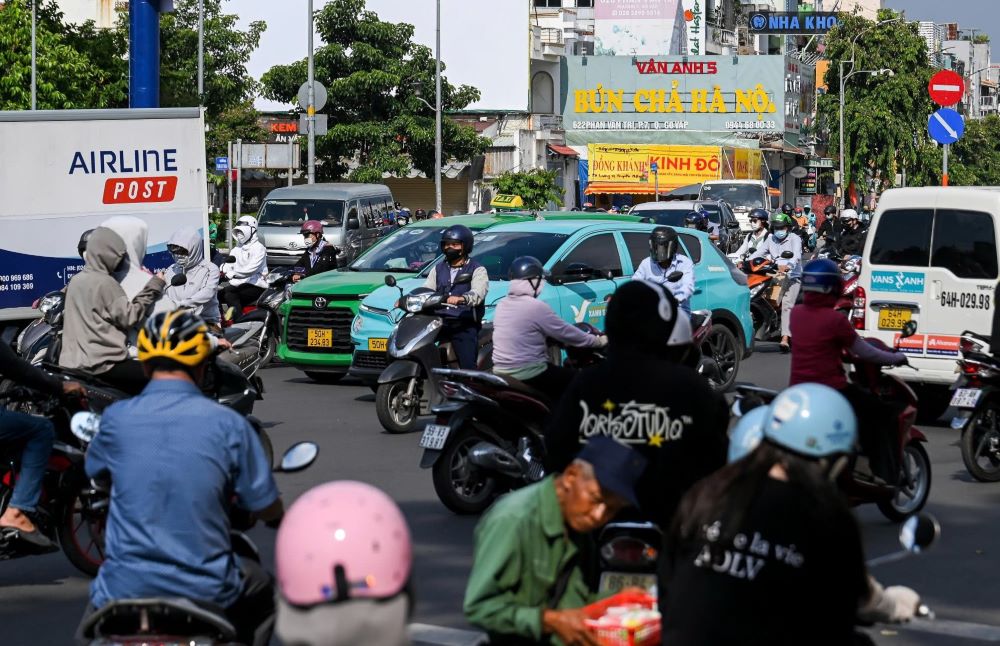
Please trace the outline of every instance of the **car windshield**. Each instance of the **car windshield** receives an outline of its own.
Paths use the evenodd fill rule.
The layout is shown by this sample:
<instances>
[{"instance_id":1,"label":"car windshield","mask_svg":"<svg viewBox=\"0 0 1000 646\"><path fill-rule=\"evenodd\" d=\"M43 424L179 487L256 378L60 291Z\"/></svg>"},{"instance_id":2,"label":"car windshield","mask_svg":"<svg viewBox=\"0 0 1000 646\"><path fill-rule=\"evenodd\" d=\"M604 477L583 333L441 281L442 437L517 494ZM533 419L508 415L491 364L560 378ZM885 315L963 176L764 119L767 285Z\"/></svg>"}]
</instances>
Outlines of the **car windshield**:
<instances>
[{"instance_id":1,"label":"car windshield","mask_svg":"<svg viewBox=\"0 0 1000 646\"><path fill-rule=\"evenodd\" d=\"M632 214L650 218L654 223L664 225L679 227L685 227L685 218L693 209L653 209L636 211Z\"/></svg>"},{"instance_id":2,"label":"car windshield","mask_svg":"<svg viewBox=\"0 0 1000 646\"><path fill-rule=\"evenodd\" d=\"M340 200L300 199L298 200L268 200L263 203L258 216L259 225L299 227L305 220L320 220L324 226L339 227L342 223L345 202Z\"/></svg>"},{"instance_id":3,"label":"car windshield","mask_svg":"<svg viewBox=\"0 0 1000 646\"><path fill-rule=\"evenodd\" d=\"M760 185L746 184L705 184L702 190L703 199L724 200L733 207L756 208L767 208L765 201L765 193Z\"/></svg>"},{"instance_id":4,"label":"car windshield","mask_svg":"<svg viewBox=\"0 0 1000 646\"><path fill-rule=\"evenodd\" d=\"M440 255L439 245L442 229L438 228L420 228L404 227L389 236L355 261L349 267L351 271L372 271L417 272Z\"/></svg>"},{"instance_id":5,"label":"car windshield","mask_svg":"<svg viewBox=\"0 0 1000 646\"><path fill-rule=\"evenodd\" d=\"M569 236L565 234L542 232L491 232L487 230L476 235L472 257L485 266L491 280L507 280L510 266L515 258L522 256L532 256L538 259L542 264L546 264L555 253L565 242Z\"/></svg>"}]
</instances>

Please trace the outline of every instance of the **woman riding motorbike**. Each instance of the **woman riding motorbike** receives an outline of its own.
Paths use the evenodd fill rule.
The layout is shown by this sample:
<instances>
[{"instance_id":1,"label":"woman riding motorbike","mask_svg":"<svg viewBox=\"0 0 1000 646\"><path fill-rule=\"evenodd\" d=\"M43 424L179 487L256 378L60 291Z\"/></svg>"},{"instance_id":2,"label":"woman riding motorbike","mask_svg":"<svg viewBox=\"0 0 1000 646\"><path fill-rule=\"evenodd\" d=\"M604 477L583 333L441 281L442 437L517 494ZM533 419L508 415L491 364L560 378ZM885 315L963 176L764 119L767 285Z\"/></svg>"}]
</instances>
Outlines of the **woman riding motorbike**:
<instances>
[{"instance_id":1,"label":"woman riding motorbike","mask_svg":"<svg viewBox=\"0 0 1000 646\"><path fill-rule=\"evenodd\" d=\"M759 208L754 208L749 215L749 219L752 230L748 233L740 247L734 254L741 259L745 259L747 255L758 248L766 241L769 236L769 231L768 227L770 215L765 209Z\"/></svg>"},{"instance_id":2,"label":"woman riding motorbike","mask_svg":"<svg viewBox=\"0 0 1000 646\"><path fill-rule=\"evenodd\" d=\"M204 244L198 229L188 227L180 229L170 237L167 247L175 263L166 270L167 287L162 298L155 304L154 313L174 311L179 308L188 308L212 327L217 327L220 322L220 310L218 300L218 288L220 272L217 266L204 258ZM185 283L175 286L170 282L173 277L182 274L186 277Z\"/></svg>"},{"instance_id":3,"label":"woman riding motorbike","mask_svg":"<svg viewBox=\"0 0 1000 646\"><path fill-rule=\"evenodd\" d=\"M256 218L249 216L241 216L233 230L233 236L239 246L229 252L235 261L222 264L221 273L229 284L223 289L219 297L225 308L225 318L230 321L245 305L255 302L263 292L266 286L265 277L267 273L266 256L266 249L258 238L258 224Z\"/></svg>"}]
</instances>

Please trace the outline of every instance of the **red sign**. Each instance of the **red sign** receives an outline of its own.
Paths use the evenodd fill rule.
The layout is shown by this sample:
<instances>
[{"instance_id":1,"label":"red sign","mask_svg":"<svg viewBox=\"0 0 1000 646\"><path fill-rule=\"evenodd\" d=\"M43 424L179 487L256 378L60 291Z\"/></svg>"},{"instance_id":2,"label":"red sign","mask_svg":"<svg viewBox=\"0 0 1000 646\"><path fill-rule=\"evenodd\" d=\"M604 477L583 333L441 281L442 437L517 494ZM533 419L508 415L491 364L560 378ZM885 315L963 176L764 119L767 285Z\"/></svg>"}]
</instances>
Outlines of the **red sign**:
<instances>
[{"instance_id":1,"label":"red sign","mask_svg":"<svg viewBox=\"0 0 1000 646\"><path fill-rule=\"evenodd\" d=\"M941 70L932 76L929 82L928 89L930 94L930 98L936 103L942 106L950 106L959 102L964 95L965 89L964 79L960 75L953 71L949 70Z\"/></svg>"},{"instance_id":2,"label":"red sign","mask_svg":"<svg viewBox=\"0 0 1000 646\"><path fill-rule=\"evenodd\" d=\"M177 176L161 176L159 177L139 177L113 178L106 180L103 196L103 203L110 204L149 203L174 201L178 180Z\"/></svg>"},{"instance_id":3,"label":"red sign","mask_svg":"<svg viewBox=\"0 0 1000 646\"><path fill-rule=\"evenodd\" d=\"M927 354L932 355L958 355L959 351L959 347L960 337L954 336L949 336L929 335L927 343Z\"/></svg>"},{"instance_id":4,"label":"red sign","mask_svg":"<svg viewBox=\"0 0 1000 646\"><path fill-rule=\"evenodd\" d=\"M651 59L648 61L635 61L636 70L641 74L717 74L717 62L681 62L659 61Z\"/></svg>"},{"instance_id":5,"label":"red sign","mask_svg":"<svg viewBox=\"0 0 1000 646\"><path fill-rule=\"evenodd\" d=\"M900 339L901 335L897 333L894 337L894 345L901 352L911 354L923 354L925 335L914 335L906 338Z\"/></svg>"}]
</instances>

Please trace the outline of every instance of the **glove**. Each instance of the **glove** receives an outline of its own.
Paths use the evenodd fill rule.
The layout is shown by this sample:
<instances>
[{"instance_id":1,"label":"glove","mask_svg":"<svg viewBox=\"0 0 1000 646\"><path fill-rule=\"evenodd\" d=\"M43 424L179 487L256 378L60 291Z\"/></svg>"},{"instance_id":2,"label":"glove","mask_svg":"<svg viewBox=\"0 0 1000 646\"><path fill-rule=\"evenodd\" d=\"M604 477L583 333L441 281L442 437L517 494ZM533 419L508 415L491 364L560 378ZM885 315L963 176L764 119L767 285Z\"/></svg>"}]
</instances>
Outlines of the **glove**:
<instances>
[{"instance_id":1,"label":"glove","mask_svg":"<svg viewBox=\"0 0 1000 646\"><path fill-rule=\"evenodd\" d=\"M920 604L920 595L908 587L900 586L892 586L884 589L874 578L869 575L870 596L866 603L859 608L857 615L859 620L868 624L877 622L882 623L902 623L911 620L915 615Z\"/></svg>"},{"instance_id":2,"label":"glove","mask_svg":"<svg viewBox=\"0 0 1000 646\"><path fill-rule=\"evenodd\" d=\"M608 339L606 335L600 335L596 337L596 341L593 347L598 348L605 348L608 344Z\"/></svg>"}]
</instances>

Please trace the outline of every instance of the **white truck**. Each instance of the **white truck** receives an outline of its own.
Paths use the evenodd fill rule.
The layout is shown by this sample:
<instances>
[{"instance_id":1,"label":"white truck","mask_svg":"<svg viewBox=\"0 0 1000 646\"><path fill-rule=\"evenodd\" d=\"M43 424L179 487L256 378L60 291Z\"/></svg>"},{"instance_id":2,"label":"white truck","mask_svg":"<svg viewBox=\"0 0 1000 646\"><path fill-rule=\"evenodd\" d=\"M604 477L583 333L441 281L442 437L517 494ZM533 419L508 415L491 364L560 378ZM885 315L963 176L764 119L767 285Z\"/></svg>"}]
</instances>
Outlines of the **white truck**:
<instances>
[{"instance_id":1,"label":"white truck","mask_svg":"<svg viewBox=\"0 0 1000 646\"><path fill-rule=\"evenodd\" d=\"M203 116L200 107L132 110L80 110L0 112L0 147L4 161L0 181L0 321L35 317L32 303L43 294L63 288L84 265L76 250L80 235L113 216L126 215L141 218L150 226L145 266L154 271L171 264L165 243L176 229L189 225L207 231L206 159Z\"/></svg>"},{"instance_id":2,"label":"white truck","mask_svg":"<svg viewBox=\"0 0 1000 646\"><path fill-rule=\"evenodd\" d=\"M742 230L750 231L749 212L755 208L761 208L769 210L778 206L769 198L768 185L762 180L746 179L724 179L707 181L702 184L700 196L701 200L724 200L731 206Z\"/></svg>"}]
</instances>

